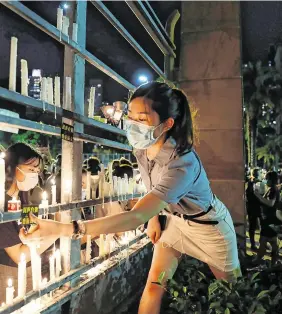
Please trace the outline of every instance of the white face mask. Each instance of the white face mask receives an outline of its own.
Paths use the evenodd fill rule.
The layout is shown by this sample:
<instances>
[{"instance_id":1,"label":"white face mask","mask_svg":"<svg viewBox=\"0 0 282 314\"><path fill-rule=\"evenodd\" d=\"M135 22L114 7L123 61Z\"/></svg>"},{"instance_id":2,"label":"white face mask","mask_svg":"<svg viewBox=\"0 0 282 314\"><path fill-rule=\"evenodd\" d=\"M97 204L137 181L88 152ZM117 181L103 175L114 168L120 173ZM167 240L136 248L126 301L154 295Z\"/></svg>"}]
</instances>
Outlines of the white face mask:
<instances>
[{"instance_id":1,"label":"white face mask","mask_svg":"<svg viewBox=\"0 0 282 314\"><path fill-rule=\"evenodd\" d=\"M17 167L17 168L24 176L24 180L20 182L20 181L17 180L17 186L20 191L28 191L32 189L37 185L39 180L38 177L38 173L31 173L22 171L21 169Z\"/></svg>"},{"instance_id":2,"label":"white face mask","mask_svg":"<svg viewBox=\"0 0 282 314\"><path fill-rule=\"evenodd\" d=\"M127 138L129 142L134 148L139 149L146 149L155 144L163 133L163 132L156 138L154 137L154 133L156 129L162 125L163 124L161 124L157 126L150 126L131 120L125 120L125 123Z\"/></svg>"}]
</instances>

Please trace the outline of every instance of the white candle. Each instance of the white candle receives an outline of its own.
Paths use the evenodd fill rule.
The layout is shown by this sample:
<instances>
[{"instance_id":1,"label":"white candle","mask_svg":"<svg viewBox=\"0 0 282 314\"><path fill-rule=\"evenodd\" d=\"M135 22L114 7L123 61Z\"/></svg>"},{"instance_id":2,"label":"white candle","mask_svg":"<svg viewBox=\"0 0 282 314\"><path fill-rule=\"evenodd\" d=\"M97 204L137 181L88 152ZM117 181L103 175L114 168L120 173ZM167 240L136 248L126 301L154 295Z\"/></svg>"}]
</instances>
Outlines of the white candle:
<instances>
[{"instance_id":1,"label":"white candle","mask_svg":"<svg viewBox=\"0 0 282 314\"><path fill-rule=\"evenodd\" d=\"M72 93L72 82L71 77L66 77L65 80L65 109L71 111L71 105L72 101L71 97Z\"/></svg>"},{"instance_id":2,"label":"white candle","mask_svg":"<svg viewBox=\"0 0 282 314\"><path fill-rule=\"evenodd\" d=\"M63 9L59 8L57 10L57 28L60 32L62 31L63 19Z\"/></svg>"},{"instance_id":3,"label":"white candle","mask_svg":"<svg viewBox=\"0 0 282 314\"><path fill-rule=\"evenodd\" d=\"M41 259L37 252L36 245L37 244L31 244L30 246L29 244L31 259L32 274L33 290L36 290L40 288L42 276L41 271Z\"/></svg>"},{"instance_id":4,"label":"white candle","mask_svg":"<svg viewBox=\"0 0 282 314\"><path fill-rule=\"evenodd\" d=\"M41 99L44 103L46 100L46 102L48 101L47 96L48 98L48 88L47 79L46 77L42 77L41 84Z\"/></svg>"},{"instance_id":5,"label":"white candle","mask_svg":"<svg viewBox=\"0 0 282 314\"><path fill-rule=\"evenodd\" d=\"M9 81L9 90L16 91L16 83L17 57L17 50L18 40L16 37L12 37L11 40L10 60Z\"/></svg>"},{"instance_id":6,"label":"white candle","mask_svg":"<svg viewBox=\"0 0 282 314\"><path fill-rule=\"evenodd\" d=\"M61 106L60 97L60 77L56 76L55 79L54 89L55 99L55 105L59 107Z\"/></svg>"},{"instance_id":7,"label":"white candle","mask_svg":"<svg viewBox=\"0 0 282 314\"><path fill-rule=\"evenodd\" d=\"M6 304L8 305L13 303L14 296L14 292L15 290L13 286L12 279L8 279L8 287L6 289Z\"/></svg>"},{"instance_id":8,"label":"white candle","mask_svg":"<svg viewBox=\"0 0 282 314\"><path fill-rule=\"evenodd\" d=\"M87 235L86 251L85 258L85 263L89 263L91 259L91 235Z\"/></svg>"},{"instance_id":9,"label":"white candle","mask_svg":"<svg viewBox=\"0 0 282 314\"><path fill-rule=\"evenodd\" d=\"M89 117L93 118L94 114L95 102L95 89L96 91L95 87L91 87L90 91L89 104L88 113L88 117Z\"/></svg>"},{"instance_id":10,"label":"white candle","mask_svg":"<svg viewBox=\"0 0 282 314\"><path fill-rule=\"evenodd\" d=\"M5 197L5 161L4 159L5 155L6 154L2 153L0 155L0 211L4 211Z\"/></svg>"},{"instance_id":11,"label":"white candle","mask_svg":"<svg viewBox=\"0 0 282 314\"><path fill-rule=\"evenodd\" d=\"M118 194L118 179L115 175L113 178L113 183L114 195L117 196Z\"/></svg>"},{"instance_id":12,"label":"white candle","mask_svg":"<svg viewBox=\"0 0 282 314\"><path fill-rule=\"evenodd\" d=\"M47 78L48 98L48 103L50 104L54 104L53 88L53 79L50 77Z\"/></svg>"},{"instance_id":13,"label":"white candle","mask_svg":"<svg viewBox=\"0 0 282 314\"><path fill-rule=\"evenodd\" d=\"M56 199L56 187L55 180L52 180L51 192L52 198L52 205L56 205L57 204Z\"/></svg>"},{"instance_id":14,"label":"white candle","mask_svg":"<svg viewBox=\"0 0 282 314\"><path fill-rule=\"evenodd\" d=\"M126 174L124 174L124 178L125 182L124 180L125 184L125 195L129 194L129 182L128 175Z\"/></svg>"},{"instance_id":15,"label":"white candle","mask_svg":"<svg viewBox=\"0 0 282 314\"><path fill-rule=\"evenodd\" d=\"M22 59L21 60L21 94L27 96L28 96L28 86L29 82L28 75L28 65L26 60Z\"/></svg>"},{"instance_id":16,"label":"white candle","mask_svg":"<svg viewBox=\"0 0 282 314\"><path fill-rule=\"evenodd\" d=\"M55 256L53 255L52 254L49 258L49 265L50 277L50 281L53 281L55 278Z\"/></svg>"},{"instance_id":17,"label":"white candle","mask_svg":"<svg viewBox=\"0 0 282 314\"><path fill-rule=\"evenodd\" d=\"M62 271L61 264L61 254L60 250L56 250L55 255L55 260L56 264L55 269L55 274L57 278L60 277L61 269Z\"/></svg>"},{"instance_id":18,"label":"white candle","mask_svg":"<svg viewBox=\"0 0 282 314\"><path fill-rule=\"evenodd\" d=\"M122 178L118 177L118 181L117 185L118 195L119 201L121 196L121 200L122 198Z\"/></svg>"},{"instance_id":19,"label":"white candle","mask_svg":"<svg viewBox=\"0 0 282 314\"><path fill-rule=\"evenodd\" d=\"M99 240L99 255L100 257L105 255L105 249L104 236L105 235L101 234Z\"/></svg>"},{"instance_id":20,"label":"white candle","mask_svg":"<svg viewBox=\"0 0 282 314\"><path fill-rule=\"evenodd\" d=\"M20 259L20 261L18 265L18 297L24 297L26 293L27 278L26 267L26 263L25 254L21 254Z\"/></svg>"},{"instance_id":21,"label":"white candle","mask_svg":"<svg viewBox=\"0 0 282 314\"><path fill-rule=\"evenodd\" d=\"M91 199L91 172L87 171L86 184L87 184L86 191L86 199L89 200Z\"/></svg>"},{"instance_id":22,"label":"white candle","mask_svg":"<svg viewBox=\"0 0 282 314\"><path fill-rule=\"evenodd\" d=\"M69 30L69 18L65 16L63 16L62 29L62 33L66 35L67 36L68 36Z\"/></svg>"},{"instance_id":23,"label":"white candle","mask_svg":"<svg viewBox=\"0 0 282 314\"><path fill-rule=\"evenodd\" d=\"M78 28L78 24L77 23L73 23L72 38L73 41L77 42Z\"/></svg>"},{"instance_id":24,"label":"white candle","mask_svg":"<svg viewBox=\"0 0 282 314\"><path fill-rule=\"evenodd\" d=\"M70 203L71 201L72 184L71 180L66 180L65 187L64 195L64 199L65 203Z\"/></svg>"}]
</instances>

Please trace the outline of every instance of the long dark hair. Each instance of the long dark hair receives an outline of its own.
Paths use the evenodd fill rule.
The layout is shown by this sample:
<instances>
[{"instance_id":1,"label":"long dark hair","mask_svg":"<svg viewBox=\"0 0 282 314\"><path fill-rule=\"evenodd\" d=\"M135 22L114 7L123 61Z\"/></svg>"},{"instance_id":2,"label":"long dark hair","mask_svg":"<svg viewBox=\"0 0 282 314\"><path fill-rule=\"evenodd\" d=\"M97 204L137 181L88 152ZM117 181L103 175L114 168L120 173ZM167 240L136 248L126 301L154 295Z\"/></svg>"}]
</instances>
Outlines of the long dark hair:
<instances>
[{"instance_id":1,"label":"long dark hair","mask_svg":"<svg viewBox=\"0 0 282 314\"><path fill-rule=\"evenodd\" d=\"M130 97L129 102L138 97L143 97L151 101L151 108L159 115L161 124L169 118L174 118L174 124L172 129L168 131L168 137L172 137L176 142L176 152L180 155L190 150L193 145L193 125L191 113L188 100L183 91L171 87L165 83L157 82L149 82L138 87Z\"/></svg>"},{"instance_id":2,"label":"long dark hair","mask_svg":"<svg viewBox=\"0 0 282 314\"><path fill-rule=\"evenodd\" d=\"M40 153L36 151L36 149L25 143L16 143L7 148L5 152L5 172L6 176L5 189L8 190L13 182L15 175L17 166L21 164L27 164L32 163L34 159L39 159L39 164L42 171L43 169L43 159Z\"/></svg>"}]
</instances>

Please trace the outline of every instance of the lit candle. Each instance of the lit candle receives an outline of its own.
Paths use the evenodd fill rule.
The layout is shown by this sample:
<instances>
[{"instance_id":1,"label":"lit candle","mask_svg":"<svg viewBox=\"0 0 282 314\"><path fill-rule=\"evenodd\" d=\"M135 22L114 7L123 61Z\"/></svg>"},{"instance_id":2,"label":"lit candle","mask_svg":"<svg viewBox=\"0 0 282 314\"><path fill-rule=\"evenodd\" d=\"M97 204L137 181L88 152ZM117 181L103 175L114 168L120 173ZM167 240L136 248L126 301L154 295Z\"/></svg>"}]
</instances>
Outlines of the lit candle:
<instances>
[{"instance_id":1,"label":"lit candle","mask_svg":"<svg viewBox=\"0 0 282 314\"><path fill-rule=\"evenodd\" d=\"M16 79L17 61L17 50L18 40L16 37L12 37L11 40L10 60L9 81L9 90L16 91Z\"/></svg>"},{"instance_id":2,"label":"lit candle","mask_svg":"<svg viewBox=\"0 0 282 314\"><path fill-rule=\"evenodd\" d=\"M86 180L86 199L89 200L91 199L91 172L87 171Z\"/></svg>"},{"instance_id":3,"label":"lit candle","mask_svg":"<svg viewBox=\"0 0 282 314\"><path fill-rule=\"evenodd\" d=\"M8 279L8 287L6 289L6 304L8 305L13 303L14 296L14 292L15 290L13 286L12 279Z\"/></svg>"},{"instance_id":4,"label":"lit candle","mask_svg":"<svg viewBox=\"0 0 282 314\"><path fill-rule=\"evenodd\" d=\"M69 18L65 16L63 16L62 29L62 33L66 35L67 36L68 36L69 28Z\"/></svg>"},{"instance_id":5,"label":"lit candle","mask_svg":"<svg viewBox=\"0 0 282 314\"><path fill-rule=\"evenodd\" d=\"M59 107L61 106L60 99L60 77L56 76L55 79L54 89L55 99L55 105Z\"/></svg>"},{"instance_id":6,"label":"lit candle","mask_svg":"<svg viewBox=\"0 0 282 314\"><path fill-rule=\"evenodd\" d=\"M28 96L28 85L29 81L28 76L28 65L26 60L22 59L21 60L21 94L27 96Z\"/></svg>"},{"instance_id":7,"label":"lit candle","mask_svg":"<svg viewBox=\"0 0 282 314\"><path fill-rule=\"evenodd\" d=\"M27 278L26 267L26 263L25 254L21 254L20 259L20 261L18 265L18 297L24 297L26 293Z\"/></svg>"},{"instance_id":8,"label":"lit candle","mask_svg":"<svg viewBox=\"0 0 282 314\"><path fill-rule=\"evenodd\" d=\"M0 155L0 211L4 211L5 197L5 161L4 159L5 155L6 154L2 153Z\"/></svg>"},{"instance_id":9,"label":"lit candle","mask_svg":"<svg viewBox=\"0 0 282 314\"><path fill-rule=\"evenodd\" d=\"M73 41L77 42L78 28L78 24L77 23L73 23L72 38Z\"/></svg>"},{"instance_id":10,"label":"lit candle","mask_svg":"<svg viewBox=\"0 0 282 314\"><path fill-rule=\"evenodd\" d=\"M46 100L46 102L48 101L47 96L48 98L48 88L47 79L46 77L42 77L41 84L41 99L44 103Z\"/></svg>"},{"instance_id":11,"label":"lit candle","mask_svg":"<svg viewBox=\"0 0 282 314\"><path fill-rule=\"evenodd\" d=\"M54 104L53 88L53 79L50 77L48 77L47 80L48 96L48 103L50 104Z\"/></svg>"},{"instance_id":12,"label":"lit candle","mask_svg":"<svg viewBox=\"0 0 282 314\"><path fill-rule=\"evenodd\" d=\"M52 205L56 205L57 204L56 199L56 183L54 179L53 179L51 183L52 183L51 188L52 201Z\"/></svg>"},{"instance_id":13,"label":"lit candle","mask_svg":"<svg viewBox=\"0 0 282 314\"><path fill-rule=\"evenodd\" d=\"M95 87L91 87L90 91L89 104L88 113L88 117L93 118L94 114L95 102L95 89L96 91Z\"/></svg>"},{"instance_id":14,"label":"lit candle","mask_svg":"<svg viewBox=\"0 0 282 314\"><path fill-rule=\"evenodd\" d=\"M100 164L101 173L100 171L99 176L100 176L99 187L99 195L100 193L99 198L101 199L102 197L102 205L104 208L104 190L105 174L105 169L103 164Z\"/></svg>"},{"instance_id":15,"label":"lit candle","mask_svg":"<svg viewBox=\"0 0 282 314\"><path fill-rule=\"evenodd\" d=\"M89 263L91 259L91 235L87 235L86 251L85 258L85 263Z\"/></svg>"},{"instance_id":16,"label":"lit candle","mask_svg":"<svg viewBox=\"0 0 282 314\"><path fill-rule=\"evenodd\" d=\"M45 207L47 206L48 208L49 203L48 205L47 193L45 190L42 194L42 200L41 204L44 208Z\"/></svg>"},{"instance_id":17,"label":"lit candle","mask_svg":"<svg viewBox=\"0 0 282 314\"><path fill-rule=\"evenodd\" d=\"M118 180L117 186L118 194L118 198L119 200L122 199L122 178L120 177L119 176L117 180Z\"/></svg>"},{"instance_id":18,"label":"lit candle","mask_svg":"<svg viewBox=\"0 0 282 314\"><path fill-rule=\"evenodd\" d=\"M56 250L55 255L55 260L56 264L55 269L55 274L57 278L60 277L61 269L62 271L61 264L61 254L60 250Z\"/></svg>"},{"instance_id":19,"label":"lit candle","mask_svg":"<svg viewBox=\"0 0 282 314\"><path fill-rule=\"evenodd\" d=\"M124 174L125 189L125 195L129 194L129 182L128 175L126 174Z\"/></svg>"},{"instance_id":20,"label":"lit candle","mask_svg":"<svg viewBox=\"0 0 282 314\"><path fill-rule=\"evenodd\" d=\"M59 8L57 10L57 28L60 32L62 31L63 19L63 9Z\"/></svg>"},{"instance_id":21,"label":"lit candle","mask_svg":"<svg viewBox=\"0 0 282 314\"><path fill-rule=\"evenodd\" d=\"M18 211L21 209L21 201L16 199L17 198L13 197L12 200L8 201L8 211L13 211L11 212Z\"/></svg>"},{"instance_id":22,"label":"lit candle","mask_svg":"<svg viewBox=\"0 0 282 314\"><path fill-rule=\"evenodd\" d=\"M114 195L117 196L118 194L118 179L115 175L113 178L113 185Z\"/></svg>"},{"instance_id":23,"label":"lit candle","mask_svg":"<svg viewBox=\"0 0 282 314\"><path fill-rule=\"evenodd\" d=\"M53 255L52 254L49 258L49 265L50 277L50 281L53 281L55 278L55 256Z\"/></svg>"},{"instance_id":24,"label":"lit candle","mask_svg":"<svg viewBox=\"0 0 282 314\"><path fill-rule=\"evenodd\" d=\"M72 111L71 110L71 105L72 101L71 97L72 93L72 82L71 77L66 77L65 80L65 103L64 105L66 110Z\"/></svg>"}]
</instances>

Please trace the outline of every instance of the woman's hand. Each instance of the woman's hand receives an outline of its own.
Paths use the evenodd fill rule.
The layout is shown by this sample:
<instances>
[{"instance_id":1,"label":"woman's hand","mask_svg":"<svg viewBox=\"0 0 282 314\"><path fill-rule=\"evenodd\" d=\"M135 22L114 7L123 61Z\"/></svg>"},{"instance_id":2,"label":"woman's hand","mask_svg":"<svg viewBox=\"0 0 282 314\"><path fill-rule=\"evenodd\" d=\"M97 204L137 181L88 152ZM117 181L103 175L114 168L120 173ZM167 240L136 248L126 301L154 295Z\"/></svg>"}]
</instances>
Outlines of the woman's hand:
<instances>
[{"instance_id":1,"label":"woman's hand","mask_svg":"<svg viewBox=\"0 0 282 314\"><path fill-rule=\"evenodd\" d=\"M56 221L50 220L40 219L35 216L32 214L30 214L30 218L32 223L36 224L36 226L32 232L30 233L26 233L26 231L22 228L19 235L21 240L24 244L27 244L31 242L35 242L37 243L41 241L43 241L50 238L58 238L61 236L71 236L71 229L72 225L70 224L64 224Z\"/></svg>"},{"instance_id":2,"label":"woman's hand","mask_svg":"<svg viewBox=\"0 0 282 314\"><path fill-rule=\"evenodd\" d=\"M158 216L155 216L149 220L147 230L146 232L149 237L151 240L153 244L158 243L156 242L160 239L161 233L161 227Z\"/></svg>"}]
</instances>

